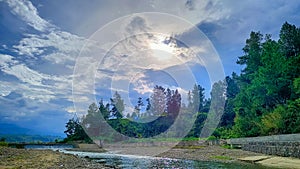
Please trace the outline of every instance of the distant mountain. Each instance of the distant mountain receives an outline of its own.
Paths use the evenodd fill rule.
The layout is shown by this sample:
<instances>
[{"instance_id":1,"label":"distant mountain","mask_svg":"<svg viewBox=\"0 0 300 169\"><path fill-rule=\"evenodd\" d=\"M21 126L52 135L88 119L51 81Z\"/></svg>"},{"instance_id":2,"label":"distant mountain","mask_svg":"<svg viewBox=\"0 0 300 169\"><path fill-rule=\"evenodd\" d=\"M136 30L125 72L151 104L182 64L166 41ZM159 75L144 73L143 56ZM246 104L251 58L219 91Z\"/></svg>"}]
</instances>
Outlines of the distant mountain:
<instances>
[{"instance_id":1,"label":"distant mountain","mask_svg":"<svg viewBox=\"0 0 300 169\"><path fill-rule=\"evenodd\" d=\"M14 124L4 123L5 124L0 124L0 134L28 134L33 133L33 131L27 128L25 128L18 126Z\"/></svg>"},{"instance_id":2,"label":"distant mountain","mask_svg":"<svg viewBox=\"0 0 300 169\"><path fill-rule=\"evenodd\" d=\"M54 142L57 138L57 140L61 140L63 139L62 134L52 133L46 133L40 132L26 128L24 128L14 124L4 123L0 123L0 138L5 138L7 142Z\"/></svg>"},{"instance_id":3,"label":"distant mountain","mask_svg":"<svg viewBox=\"0 0 300 169\"><path fill-rule=\"evenodd\" d=\"M63 140L63 138L59 136L48 136L34 135L16 134L0 134L0 138L5 138L5 141L8 142L24 142L28 143L45 142L55 142L57 140Z\"/></svg>"}]
</instances>

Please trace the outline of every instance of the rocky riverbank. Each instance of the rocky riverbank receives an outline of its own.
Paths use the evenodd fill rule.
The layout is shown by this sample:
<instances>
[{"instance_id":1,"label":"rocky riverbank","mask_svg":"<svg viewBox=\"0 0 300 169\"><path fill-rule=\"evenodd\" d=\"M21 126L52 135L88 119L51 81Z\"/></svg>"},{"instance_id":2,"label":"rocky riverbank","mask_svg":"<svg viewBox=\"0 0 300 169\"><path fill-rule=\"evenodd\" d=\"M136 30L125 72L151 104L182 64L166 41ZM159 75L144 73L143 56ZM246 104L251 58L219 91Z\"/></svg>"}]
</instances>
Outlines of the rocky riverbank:
<instances>
[{"instance_id":1,"label":"rocky riverbank","mask_svg":"<svg viewBox=\"0 0 300 169\"><path fill-rule=\"evenodd\" d=\"M262 154L240 150L241 149L227 149L217 146L200 146L196 147L186 147L182 148L177 147L156 156L163 157L181 159L185 159L201 161L215 161L225 163L233 163L242 165L246 163L241 161L246 161L252 163L256 163L260 164L255 168L265 168L262 166L285 168L299 168L300 161L299 159L283 158L283 157L278 160L279 157L266 157ZM84 158L80 158L74 155L70 155L55 151L49 150L33 150L19 149L4 147L0 147L0 169L15 168L19 168L24 169L30 168L34 169L37 168L45 169L43 168L55 169L57 168L62 169L66 169L73 168L71 169L81 168L85 169L110 168L103 163L97 163L88 159ZM72 151L86 151L91 152L90 150L76 149L72 149ZM102 152L104 151L99 149L93 152ZM262 160L256 160L258 156ZM128 154L124 152L120 153Z\"/></svg>"},{"instance_id":2,"label":"rocky riverbank","mask_svg":"<svg viewBox=\"0 0 300 169\"><path fill-rule=\"evenodd\" d=\"M77 157L73 155L69 155L54 151L50 150L33 150L19 149L4 147L0 147L0 169L16 168L21 169L35 169L39 168L44 169L71 169L88 169L109 168L102 164L96 163L87 159Z\"/></svg>"}]
</instances>

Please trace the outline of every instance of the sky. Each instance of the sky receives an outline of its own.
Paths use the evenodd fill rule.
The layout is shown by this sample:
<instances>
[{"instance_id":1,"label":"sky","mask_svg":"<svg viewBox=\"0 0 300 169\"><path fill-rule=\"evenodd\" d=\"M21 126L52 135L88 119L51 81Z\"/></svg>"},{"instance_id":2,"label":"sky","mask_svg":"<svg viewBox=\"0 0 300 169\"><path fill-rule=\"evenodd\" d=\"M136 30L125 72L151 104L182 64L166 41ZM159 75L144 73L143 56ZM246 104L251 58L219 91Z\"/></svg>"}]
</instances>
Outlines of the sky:
<instances>
[{"instance_id":1,"label":"sky","mask_svg":"<svg viewBox=\"0 0 300 169\"><path fill-rule=\"evenodd\" d=\"M209 97L209 91L213 82L220 80L233 72L240 73L242 67L236 64L237 57L243 55L242 49L251 31L259 31L264 34L271 34L274 39L278 39L280 27L286 21L297 26L300 26L300 2L296 0L287 1L283 0L270 1L264 0L254 1L246 0L242 1L228 0L224 1L196 0L146 0L92 0L88 1L78 0L51 0L45 1L31 0L0 0L0 133L14 133L18 131L28 134L57 135L64 136L65 123L76 114L80 116L86 113L88 105L101 99L109 99L116 90L120 92L127 106L126 113L131 112L138 96L149 97L154 85L158 84L173 89L178 89L184 99L194 83L201 84L206 90L206 97Z\"/></svg>"}]
</instances>

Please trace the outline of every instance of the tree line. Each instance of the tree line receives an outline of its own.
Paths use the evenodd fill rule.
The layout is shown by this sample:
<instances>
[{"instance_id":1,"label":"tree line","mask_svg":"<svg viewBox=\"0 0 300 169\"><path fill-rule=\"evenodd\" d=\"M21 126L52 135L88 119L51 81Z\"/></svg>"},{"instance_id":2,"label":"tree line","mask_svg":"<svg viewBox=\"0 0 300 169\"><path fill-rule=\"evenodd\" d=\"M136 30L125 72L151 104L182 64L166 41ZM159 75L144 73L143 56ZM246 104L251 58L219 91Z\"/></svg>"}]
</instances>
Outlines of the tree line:
<instances>
[{"instance_id":1,"label":"tree line","mask_svg":"<svg viewBox=\"0 0 300 169\"><path fill-rule=\"evenodd\" d=\"M166 89L161 86L155 86L152 95L146 99L146 105L143 101L143 98L139 97L133 112L124 116L124 102L119 93L117 91L106 105L102 99L97 106L95 103L90 105L87 115L75 123L81 124L92 137L96 137L103 132L108 136L110 131L100 131L107 125L127 136L134 137L151 137L166 131L174 122L175 118L180 118L181 124L170 133L170 137L179 137L181 131L185 130L190 124L192 127L185 137L199 137L204 124L211 119L216 119L220 118L217 128L213 133L213 137L220 138L247 137L278 134L299 133L300 129L300 36L300 28L285 22L281 28L278 40L273 40L269 34L263 35L259 32L251 32L243 49L244 55L239 57L236 63L244 67L239 75L234 72L223 80L213 84L210 94L211 98L205 98L205 89L200 85L195 84L192 90L188 91L187 103L182 103L181 94L176 90ZM74 135L73 130L65 130L68 137ZM72 128L71 125L67 124L67 129ZM192 125L190 119L195 119ZM219 105L224 105L221 109Z\"/></svg>"}]
</instances>

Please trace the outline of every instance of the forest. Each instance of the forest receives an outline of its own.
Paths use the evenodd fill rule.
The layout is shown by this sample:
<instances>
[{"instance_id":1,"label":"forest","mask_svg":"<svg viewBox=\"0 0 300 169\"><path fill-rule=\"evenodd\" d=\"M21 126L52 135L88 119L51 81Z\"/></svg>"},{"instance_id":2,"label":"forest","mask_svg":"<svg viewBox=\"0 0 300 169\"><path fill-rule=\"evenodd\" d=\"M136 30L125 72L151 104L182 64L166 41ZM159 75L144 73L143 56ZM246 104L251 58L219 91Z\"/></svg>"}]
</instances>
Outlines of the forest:
<instances>
[{"instance_id":1,"label":"forest","mask_svg":"<svg viewBox=\"0 0 300 169\"><path fill-rule=\"evenodd\" d=\"M300 28L286 22L281 27L278 40L273 40L270 34L263 35L261 32L251 32L247 40L243 49L244 55L238 57L237 64L241 65L242 69L240 75L234 72L223 80L213 84L210 93L211 98L205 98L205 89L199 84L195 84L188 94L187 103L182 103L181 95L177 90L173 90L159 86L154 87L152 95L146 99L139 97L132 113L123 116L124 106L124 102L119 93L115 92L114 97L107 101L100 100L99 104L93 103L89 106L88 113L83 117L79 119L73 118L67 122L65 132L67 136L66 141L73 140L82 140L87 139L86 131L91 138L100 137L105 140L118 139L123 136L110 134L111 130L107 129L107 125L125 136L137 138L146 138L155 136L164 132L178 119L180 119L180 123L168 133L169 137L199 138L205 123L210 117L216 118L222 112L219 122L211 137L224 139L231 138L260 136L280 134L300 133ZM223 105L221 109L218 105Z\"/></svg>"}]
</instances>

